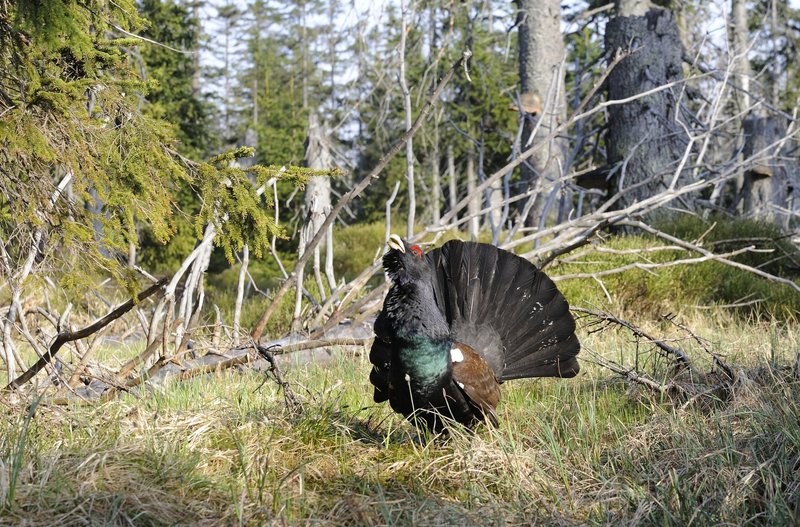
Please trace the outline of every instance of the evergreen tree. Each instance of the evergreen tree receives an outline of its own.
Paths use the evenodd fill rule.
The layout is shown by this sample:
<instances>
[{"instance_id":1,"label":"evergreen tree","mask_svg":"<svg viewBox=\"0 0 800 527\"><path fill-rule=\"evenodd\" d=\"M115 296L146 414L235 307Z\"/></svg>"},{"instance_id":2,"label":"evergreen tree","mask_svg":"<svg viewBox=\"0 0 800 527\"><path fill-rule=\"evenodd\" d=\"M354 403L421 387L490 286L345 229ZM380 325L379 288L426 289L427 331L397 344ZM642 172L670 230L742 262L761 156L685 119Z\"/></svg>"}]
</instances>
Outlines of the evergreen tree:
<instances>
[{"instance_id":1,"label":"evergreen tree","mask_svg":"<svg viewBox=\"0 0 800 527\"><path fill-rule=\"evenodd\" d=\"M209 103L205 101L197 86L197 79L200 74L197 56L200 52L200 25L194 10L175 0L141 0L140 14L149 21L142 35L163 45L145 44L139 46L145 69L145 77L149 82L145 112L174 124L176 128L176 137L180 142L180 152L196 159L204 157L216 147L210 129L209 117L212 110Z\"/></svg>"},{"instance_id":2,"label":"evergreen tree","mask_svg":"<svg viewBox=\"0 0 800 527\"><path fill-rule=\"evenodd\" d=\"M194 224L199 232L204 222L213 221L222 229L217 240L229 255L248 240L256 255L262 252L275 227L263 197L256 196L251 177L259 184L276 172L256 167L246 173L227 166L233 153L205 163L193 163L178 154L172 126L149 112L139 111L142 96L147 96L147 87L140 75L133 50L141 41L130 36L145 24L132 1L64 1L57 5L35 1L1 2L0 7L0 138L2 204L5 211L0 231L3 248L3 274L14 281L16 270L35 257L36 264L47 267L68 285L91 281L93 271L109 272L122 280L126 275L116 256L138 242L137 226L147 224L156 240L166 241L174 232L176 194L191 188L201 196ZM302 173L290 169L288 177L303 177Z\"/></svg>"}]
</instances>

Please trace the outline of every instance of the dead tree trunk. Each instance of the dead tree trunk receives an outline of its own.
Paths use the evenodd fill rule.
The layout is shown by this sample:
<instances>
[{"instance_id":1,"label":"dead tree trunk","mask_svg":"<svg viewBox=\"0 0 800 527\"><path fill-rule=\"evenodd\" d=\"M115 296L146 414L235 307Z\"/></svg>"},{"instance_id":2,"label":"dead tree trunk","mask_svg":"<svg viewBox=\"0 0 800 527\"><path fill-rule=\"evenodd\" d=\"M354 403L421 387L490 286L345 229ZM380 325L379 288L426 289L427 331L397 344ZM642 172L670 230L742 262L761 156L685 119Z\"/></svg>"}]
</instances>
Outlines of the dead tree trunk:
<instances>
[{"instance_id":1,"label":"dead tree trunk","mask_svg":"<svg viewBox=\"0 0 800 527\"><path fill-rule=\"evenodd\" d=\"M466 178L467 194L470 198L468 206L468 213L469 217L468 226L468 231L471 239L477 240L480 224L481 196L476 192L477 182L477 176L475 166L475 156L473 151L469 150L467 154Z\"/></svg>"},{"instance_id":2,"label":"dead tree trunk","mask_svg":"<svg viewBox=\"0 0 800 527\"><path fill-rule=\"evenodd\" d=\"M747 6L745 0L732 0L729 29L731 51L729 60L732 61L736 85L742 89L731 91L738 111L743 115L749 111L751 103L750 96L750 80L752 76L752 70L748 55L749 47ZM735 180L717 183L710 197L710 202L715 205L722 203L726 198L730 198L729 203L735 202L744 186L744 170L738 170ZM744 141L743 130L739 129L734 146L737 162L743 162L742 152ZM704 214L711 213L707 210Z\"/></svg>"},{"instance_id":3,"label":"dead tree trunk","mask_svg":"<svg viewBox=\"0 0 800 527\"><path fill-rule=\"evenodd\" d=\"M448 185L448 211L455 209L458 202L458 189L455 167L455 162L454 153L452 145L447 145L447 163Z\"/></svg>"},{"instance_id":4,"label":"dead tree trunk","mask_svg":"<svg viewBox=\"0 0 800 527\"><path fill-rule=\"evenodd\" d=\"M237 294L234 307L233 324L233 342L235 346L238 346L240 342L240 329L241 313L245 289L245 283L247 279L249 260L249 248L247 244L245 244L242 251L242 256L237 288Z\"/></svg>"},{"instance_id":5,"label":"dead tree trunk","mask_svg":"<svg viewBox=\"0 0 800 527\"><path fill-rule=\"evenodd\" d=\"M685 147L685 133L675 121L678 87L663 90L627 103L609 106L608 134L606 143L609 163L616 168L611 194L627 189L617 206L622 208L655 194L667 186ZM682 46L677 25L670 10L650 9L644 16L628 16L623 12L608 22L605 35L605 49L610 61L619 50L630 50L632 54L625 58L610 72L607 82L609 99L614 100L632 97L651 89L682 79ZM638 13L639 2L632 2L636 8L633 12Z\"/></svg>"},{"instance_id":6,"label":"dead tree trunk","mask_svg":"<svg viewBox=\"0 0 800 527\"><path fill-rule=\"evenodd\" d=\"M745 158L750 160L749 168L745 170L742 190L743 212L747 215L788 227L787 204L790 168L790 156L782 156L785 149L783 139L786 135L787 127L784 119L776 115L767 116L751 115L744 120L744 145L743 154Z\"/></svg>"},{"instance_id":7,"label":"dead tree trunk","mask_svg":"<svg viewBox=\"0 0 800 527\"><path fill-rule=\"evenodd\" d=\"M431 224L438 224L441 216L441 175L440 170L439 131L438 120L439 112L434 117L434 135L429 156L431 175L430 213L431 217Z\"/></svg>"},{"instance_id":8,"label":"dead tree trunk","mask_svg":"<svg viewBox=\"0 0 800 527\"><path fill-rule=\"evenodd\" d=\"M306 186L304 201L305 215L304 225L301 230L298 251L301 258L308 243L316 234L330 212L331 208L331 186L329 177L315 176L310 178ZM310 113L306 155L306 163L309 168L318 169L330 168L333 164L331 151L324 127L315 113ZM297 288L292 326L292 331L298 331L300 327L300 322L304 268L298 269ZM321 301L325 300L325 289L321 279L320 264L320 250L318 246L314 248L313 270ZM326 252L326 272L331 290L335 289L335 279L332 275L332 246ZM332 224L329 228L328 237L332 236Z\"/></svg>"},{"instance_id":9,"label":"dead tree trunk","mask_svg":"<svg viewBox=\"0 0 800 527\"><path fill-rule=\"evenodd\" d=\"M519 30L519 69L521 93L521 102L519 110L525 114L523 129L521 149L525 150L545 138L566 119L566 104L562 63L565 55L563 39L560 26L561 13L559 0L517 0L518 12L517 19ZM563 173L568 144L564 138L556 138L530 158L521 168L522 179L529 189L537 187L543 188L546 181L558 181ZM522 208L529 210L524 220L527 225L538 225L546 196L538 192L531 196L532 206ZM538 123L539 127L535 137L531 136Z\"/></svg>"},{"instance_id":10,"label":"dead tree trunk","mask_svg":"<svg viewBox=\"0 0 800 527\"><path fill-rule=\"evenodd\" d=\"M399 46L400 53L399 62L399 78L403 99L405 131L410 130L412 123L412 112L410 92L406 78L406 39L408 31L408 20L412 15L408 12L404 0L401 0L401 40ZM414 231L416 208L416 198L414 172L414 163L413 142L410 138L405 145L406 155L406 172L408 196L408 212L406 238L412 238Z\"/></svg>"},{"instance_id":11,"label":"dead tree trunk","mask_svg":"<svg viewBox=\"0 0 800 527\"><path fill-rule=\"evenodd\" d=\"M486 218L489 227L492 234L492 243L497 244L499 240L499 236L503 226L503 208L504 195L503 180L499 179L488 187L486 191L487 199L486 205L489 209Z\"/></svg>"},{"instance_id":12,"label":"dead tree trunk","mask_svg":"<svg viewBox=\"0 0 800 527\"><path fill-rule=\"evenodd\" d=\"M739 110L744 112L748 110L750 106L750 80L752 73L748 55L749 46L748 41L748 25L747 8L745 0L732 0L732 26L731 28L734 66L734 70L736 74L736 82L741 89L736 91L736 100L739 106Z\"/></svg>"}]
</instances>

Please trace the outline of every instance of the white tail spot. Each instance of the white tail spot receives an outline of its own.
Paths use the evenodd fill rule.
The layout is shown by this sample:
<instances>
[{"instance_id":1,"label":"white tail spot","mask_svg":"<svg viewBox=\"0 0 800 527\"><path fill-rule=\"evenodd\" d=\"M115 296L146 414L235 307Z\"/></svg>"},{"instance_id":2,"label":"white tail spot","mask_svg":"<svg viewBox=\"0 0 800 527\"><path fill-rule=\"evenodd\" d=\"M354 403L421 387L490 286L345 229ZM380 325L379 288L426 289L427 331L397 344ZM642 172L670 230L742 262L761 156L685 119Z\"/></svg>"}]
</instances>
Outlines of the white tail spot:
<instances>
[{"instance_id":1,"label":"white tail spot","mask_svg":"<svg viewBox=\"0 0 800 527\"><path fill-rule=\"evenodd\" d=\"M409 374L407 372L404 377L404 378L406 382L410 382L411 379Z\"/></svg>"},{"instance_id":2,"label":"white tail spot","mask_svg":"<svg viewBox=\"0 0 800 527\"><path fill-rule=\"evenodd\" d=\"M453 348L450 350L451 358L452 362L457 363L455 362L460 362L464 360L464 356L462 352L459 348Z\"/></svg>"},{"instance_id":3,"label":"white tail spot","mask_svg":"<svg viewBox=\"0 0 800 527\"><path fill-rule=\"evenodd\" d=\"M464 383L460 382L457 382L457 384L460 388L464 389L465 387Z\"/></svg>"}]
</instances>

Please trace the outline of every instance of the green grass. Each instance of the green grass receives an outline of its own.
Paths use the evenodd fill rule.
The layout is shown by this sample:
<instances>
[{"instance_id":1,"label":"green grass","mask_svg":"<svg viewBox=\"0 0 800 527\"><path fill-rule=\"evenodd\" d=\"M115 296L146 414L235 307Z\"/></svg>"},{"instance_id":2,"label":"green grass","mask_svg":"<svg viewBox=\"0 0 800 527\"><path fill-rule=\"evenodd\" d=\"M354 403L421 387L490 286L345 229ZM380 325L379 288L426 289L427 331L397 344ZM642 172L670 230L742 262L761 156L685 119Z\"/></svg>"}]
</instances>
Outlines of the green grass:
<instances>
[{"instance_id":1,"label":"green grass","mask_svg":"<svg viewBox=\"0 0 800 527\"><path fill-rule=\"evenodd\" d=\"M292 367L284 373L304 407L298 415L287 412L275 384L256 373L229 371L122 397L102 405L59 407L42 400L34 412L5 411L0 421L0 524L5 525L544 525L714 525L718 524L785 525L800 522L800 382L777 366L792 362L800 347L800 331L796 326L754 322L746 326L722 316L714 320L694 319L688 322L701 334L711 338L711 347L746 374L729 401L685 406L616 380L608 371L586 361L578 378L513 381L503 386L499 429L480 428L474 435L457 429L449 439L420 444L411 426L381 405L373 405L367 380L368 364L366 357L341 354L332 366ZM636 346L625 332L608 331L598 334L580 333L586 349L632 365ZM639 361L643 369L658 377L666 366L641 347ZM682 342L703 369L707 366L698 347ZM653 324L648 330L660 335L670 331Z\"/></svg>"},{"instance_id":2,"label":"green grass","mask_svg":"<svg viewBox=\"0 0 800 527\"><path fill-rule=\"evenodd\" d=\"M800 294L790 286L767 280L747 271L715 261L707 261L673 266L665 265L680 259L695 258L699 255L676 249L665 249L665 243L643 236L613 237L602 246L582 250L565 258L546 271L558 281L558 286L572 305L603 306L617 313L630 313L634 320L645 318L657 318L668 312L690 315L712 311L721 306L736 314L743 320L754 318L764 319L795 320L800 309ZM749 258L741 258L748 263L800 284L800 268L785 267L772 269ZM634 264L655 265L647 269L631 268L621 273L566 279L559 278L589 273L598 274Z\"/></svg>"}]
</instances>

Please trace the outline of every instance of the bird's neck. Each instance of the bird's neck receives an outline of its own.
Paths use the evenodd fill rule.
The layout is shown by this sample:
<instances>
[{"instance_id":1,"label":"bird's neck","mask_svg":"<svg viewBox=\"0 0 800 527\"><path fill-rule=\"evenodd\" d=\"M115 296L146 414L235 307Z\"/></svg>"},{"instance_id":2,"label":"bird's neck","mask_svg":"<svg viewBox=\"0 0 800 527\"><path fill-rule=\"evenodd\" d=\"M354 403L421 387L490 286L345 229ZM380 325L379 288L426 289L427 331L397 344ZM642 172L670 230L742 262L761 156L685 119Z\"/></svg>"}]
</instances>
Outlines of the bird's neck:
<instances>
[{"instance_id":1,"label":"bird's neck","mask_svg":"<svg viewBox=\"0 0 800 527\"><path fill-rule=\"evenodd\" d=\"M436 304L432 288L426 284L414 283L407 286L394 288L387 299L387 310L394 323L395 334L400 341L397 350L397 358L404 373L407 373L414 382L422 386L435 386L449 371L448 354L452 344L449 327L443 315Z\"/></svg>"},{"instance_id":2,"label":"bird's neck","mask_svg":"<svg viewBox=\"0 0 800 527\"><path fill-rule=\"evenodd\" d=\"M445 318L437 306L434 296L432 287L426 283L417 282L401 287L397 286L393 287L388 296L385 308L395 323L395 334L404 339L412 339L423 337L431 341L444 341L450 339L450 328Z\"/></svg>"}]
</instances>

